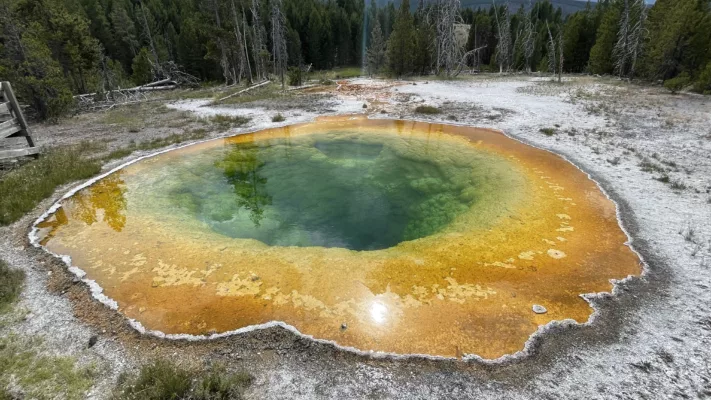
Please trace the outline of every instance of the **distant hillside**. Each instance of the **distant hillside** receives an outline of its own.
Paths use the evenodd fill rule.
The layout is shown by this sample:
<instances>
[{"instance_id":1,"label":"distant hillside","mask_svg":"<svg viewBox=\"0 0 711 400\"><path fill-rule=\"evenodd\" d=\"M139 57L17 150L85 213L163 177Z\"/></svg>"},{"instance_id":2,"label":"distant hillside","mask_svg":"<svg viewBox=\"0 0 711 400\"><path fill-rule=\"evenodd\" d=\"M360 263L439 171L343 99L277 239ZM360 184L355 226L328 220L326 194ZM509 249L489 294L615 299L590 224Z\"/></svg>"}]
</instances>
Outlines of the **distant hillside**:
<instances>
[{"instance_id":1,"label":"distant hillside","mask_svg":"<svg viewBox=\"0 0 711 400\"><path fill-rule=\"evenodd\" d=\"M586 7L587 1L585 0L551 0L555 8L561 7L564 15L566 15L582 10ZM492 4L492 0L461 0L462 6L474 9L481 8L489 8ZM526 6L529 4L529 0L509 0L508 2L511 8L512 12L517 10L522 4ZM387 5L387 3L391 1L398 5L401 0L377 0L378 5L381 6ZM418 0L410 0L411 9L413 9L417 6ZM500 5L505 4L506 0L497 0L496 3Z\"/></svg>"},{"instance_id":2,"label":"distant hillside","mask_svg":"<svg viewBox=\"0 0 711 400\"><path fill-rule=\"evenodd\" d=\"M587 4L587 1L577 0L551 0L551 2L555 8L560 7L564 15L567 15L579 11L584 10ZM492 0L461 0L461 6L475 9L480 8L489 8L492 4ZM527 7L530 2L527 0L508 0L512 12L516 11L522 4ZM496 3L500 5L506 2L502 0L497 0ZM535 1L531 1L531 3L535 3Z\"/></svg>"}]
</instances>

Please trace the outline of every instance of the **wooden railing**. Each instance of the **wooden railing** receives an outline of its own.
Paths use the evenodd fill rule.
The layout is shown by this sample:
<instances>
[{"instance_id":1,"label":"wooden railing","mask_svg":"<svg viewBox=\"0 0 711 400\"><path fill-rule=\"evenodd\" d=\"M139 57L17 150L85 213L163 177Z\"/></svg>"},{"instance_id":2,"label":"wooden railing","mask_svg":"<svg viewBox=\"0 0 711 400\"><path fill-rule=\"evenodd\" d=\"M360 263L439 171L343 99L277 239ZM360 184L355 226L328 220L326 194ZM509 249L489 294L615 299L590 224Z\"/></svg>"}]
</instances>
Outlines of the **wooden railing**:
<instances>
[{"instance_id":1,"label":"wooden railing","mask_svg":"<svg viewBox=\"0 0 711 400\"><path fill-rule=\"evenodd\" d=\"M29 127L15 96L10 83L3 80L0 84L0 160L35 155L39 154L39 148L35 146ZM2 144L8 138L24 137L29 147L25 148L11 149L3 149Z\"/></svg>"}]
</instances>

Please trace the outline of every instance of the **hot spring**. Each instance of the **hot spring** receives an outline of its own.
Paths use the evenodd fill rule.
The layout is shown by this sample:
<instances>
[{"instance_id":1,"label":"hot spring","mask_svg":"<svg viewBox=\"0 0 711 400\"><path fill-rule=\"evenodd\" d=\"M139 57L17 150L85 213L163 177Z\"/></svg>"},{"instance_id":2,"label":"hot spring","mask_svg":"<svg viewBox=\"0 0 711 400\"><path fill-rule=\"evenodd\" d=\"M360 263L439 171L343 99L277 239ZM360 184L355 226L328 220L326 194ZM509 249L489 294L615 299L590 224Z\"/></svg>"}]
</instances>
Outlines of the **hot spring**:
<instances>
[{"instance_id":1,"label":"hot spring","mask_svg":"<svg viewBox=\"0 0 711 400\"><path fill-rule=\"evenodd\" d=\"M66 256L118 304L120 312L151 330L172 334L210 335L281 321L310 336L365 351L446 356L475 354L488 359L519 351L538 326L556 320L587 321L593 309L579 295L611 290L610 280L641 273L640 260L626 244L627 238L618 223L615 206L586 174L554 154L522 144L495 131L415 122L342 117L204 142L140 160L102 178L63 201L54 213L37 225L41 244L52 253ZM533 313L532 305L544 305L546 314Z\"/></svg>"}]
</instances>

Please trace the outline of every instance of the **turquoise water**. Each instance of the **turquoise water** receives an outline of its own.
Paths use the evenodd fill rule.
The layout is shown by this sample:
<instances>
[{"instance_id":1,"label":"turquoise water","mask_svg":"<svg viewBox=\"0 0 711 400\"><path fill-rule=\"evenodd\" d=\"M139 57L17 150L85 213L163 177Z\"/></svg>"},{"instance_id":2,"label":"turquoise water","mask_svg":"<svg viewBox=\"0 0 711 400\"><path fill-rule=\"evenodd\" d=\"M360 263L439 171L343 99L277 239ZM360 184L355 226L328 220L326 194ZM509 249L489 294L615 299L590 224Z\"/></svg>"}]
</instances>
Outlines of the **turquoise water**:
<instances>
[{"instance_id":1,"label":"turquoise water","mask_svg":"<svg viewBox=\"0 0 711 400\"><path fill-rule=\"evenodd\" d=\"M340 247L355 250L375 250L391 247L401 242L424 237L438 232L477 202L477 192L485 178L489 157L477 153L461 154L463 146L432 145L428 141L361 133L335 132L291 138L265 140L241 144L231 143L220 149L211 149L199 154L189 154L157 170L158 179L148 185L152 190L151 198L165 196L161 212L192 215L218 233L234 238L254 239L269 245Z\"/></svg>"},{"instance_id":2,"label":"turquoise water","mask_svg":"<svg viewBox=\"0 0 711 400\"><path fill-rule=\"evenodd\" d=\"M523 187L523 179L506 159L461 142L421 135L391 134L346 129L291 137L287 134L282 138L243 137L239 140L224 140L189 151L177 151L141 162L133 173L119 174L92 189L115 200L98 199L113 205L103 212L104 217L121 217L124 211L162 222L172 221L195 236L206 229L231 238L256 240L271 246L336 247L354 250L379 250L442 232L470 231L474 226L485 229L497 219L508 214L508 204ZM110 226L120 230L123 223Z\"/></svg>"}]
</instances>

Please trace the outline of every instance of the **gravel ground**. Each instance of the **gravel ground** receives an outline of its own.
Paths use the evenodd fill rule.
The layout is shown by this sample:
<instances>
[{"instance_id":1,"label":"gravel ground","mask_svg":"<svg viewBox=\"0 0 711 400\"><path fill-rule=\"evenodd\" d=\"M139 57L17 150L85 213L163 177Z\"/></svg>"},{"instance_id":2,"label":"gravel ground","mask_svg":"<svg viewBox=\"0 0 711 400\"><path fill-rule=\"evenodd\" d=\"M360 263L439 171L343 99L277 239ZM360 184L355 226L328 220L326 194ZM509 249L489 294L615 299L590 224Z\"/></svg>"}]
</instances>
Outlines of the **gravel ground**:
<instances>
[{"instance_id":1,"label":"gravel ground","mask_svg":"<svg viewBox=\"0 0 711 400\"><path fill-rule=\"evenodd\" d=\"M179 130L199 126L199 117L221 114L249 116L253 122L229 134L271 126L271 113L281 112L288 118L283 124L306 121L324 113L339 114L369 111L374 117L422 119L498 128L514 138L561 154L590 174L619 205L621 220L647 265L644 276L617 283L613 294L588 298L597 311L587 325L553 324L542 328L528 343L526 352L493 363L407 359L374 358L341 351L275 328L204 343L173 342L140 336L120 316L92 300L86 286L75 283L56 260L29 246L26 235L33 220L55 201L48 198L32 213L10 227L0 228L0 257L29 274L19 307L28 314L6 329L22 335L41 335L51 353L75 356L80 363L95 363L100 374L88 398L104 398L120 371L132 369L151 356L169 357L187 363L226 362L233 368L246 369L256 377L247 397L258 399L367 398L514 398L711 398L711 290L711 100L707 97L665 94L660 88L633 86L610 80L574 77L560 85L534 78L484 76L450 82L435 81L399 82L398 86L364 79L349 81L342 93L336 90L322 108L287 102L208 107L206 100L172 102L158 114L185 120ZM179 128L164 127L163 117L151 114L149 124L140 130L101 123L101 116L87 115L50 127L35 127L41 144L70 143L83 139L106 140L113 146L138 138L165 136ZM443 113L432 116L414 114L415 106L424 104L439 107ZM97 345L87 348L90 336L99 335ZM551 137L540 132L544 127L554 130ZM58 189L55 199L70 188ZM667 184L655 179L669 176Z\"/></svg>"}]
</instances>

